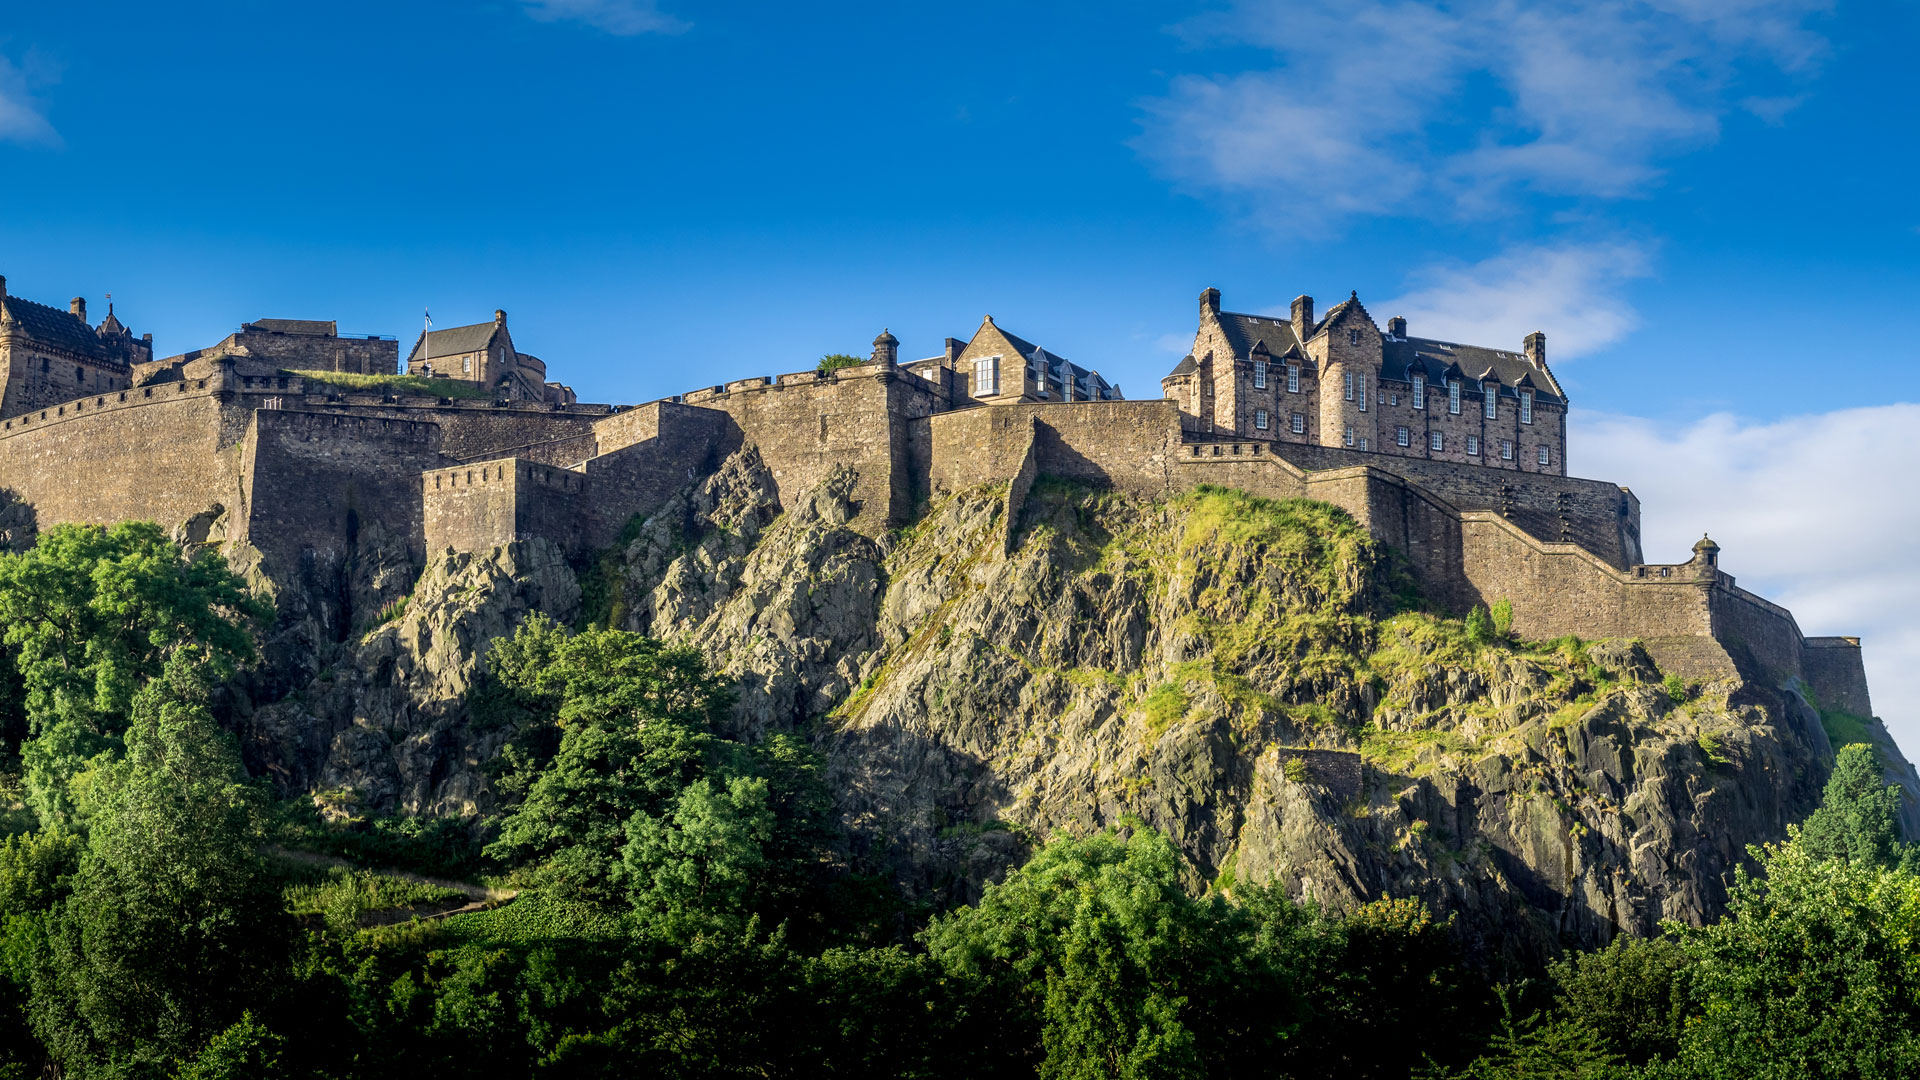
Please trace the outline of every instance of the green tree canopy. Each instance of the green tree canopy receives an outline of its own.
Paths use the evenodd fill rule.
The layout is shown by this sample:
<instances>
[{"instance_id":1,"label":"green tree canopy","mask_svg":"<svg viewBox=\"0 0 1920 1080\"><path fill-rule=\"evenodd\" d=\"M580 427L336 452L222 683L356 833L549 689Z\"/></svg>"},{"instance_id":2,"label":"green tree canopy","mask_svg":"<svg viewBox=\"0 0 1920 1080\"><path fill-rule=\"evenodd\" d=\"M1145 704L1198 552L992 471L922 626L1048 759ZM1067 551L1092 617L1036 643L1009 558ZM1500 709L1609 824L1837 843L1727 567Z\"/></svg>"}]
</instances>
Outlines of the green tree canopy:
<instances>
[{"instance_id":1,"label":"green tree canopy","mask_svg":"<svg viewBox=\"0 0 1920 1080\"><path fill-rule=\"evenodd\" d=\"M1857 743L1841 747L1836 756L1835 766L1826 786L1822 805L1803 822L1797 843L1810 857L1839 859L1871 866L1905 865L1913 870L1915 858L1910 846L1901 842L1898 817L1902 793L1897 785L1885 785L1877 755L1871 746Z\"/></svg>"}]
</instances>

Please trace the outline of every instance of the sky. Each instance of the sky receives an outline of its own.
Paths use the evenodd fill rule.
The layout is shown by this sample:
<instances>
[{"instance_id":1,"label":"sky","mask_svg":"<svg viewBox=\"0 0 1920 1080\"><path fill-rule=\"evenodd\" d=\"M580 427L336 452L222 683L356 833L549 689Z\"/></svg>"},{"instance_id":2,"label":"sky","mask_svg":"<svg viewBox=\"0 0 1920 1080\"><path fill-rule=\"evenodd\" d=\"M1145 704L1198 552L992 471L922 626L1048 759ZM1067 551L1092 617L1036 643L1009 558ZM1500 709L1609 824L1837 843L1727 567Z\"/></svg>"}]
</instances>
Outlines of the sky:
<instances>
[{"instance_id":1,"label":"sky","mask_svg":"<svg viewBox=\"0 0 1920 1080\"><path fill-rule=\"evenodd\" d=\"M1571 400L1571 471L1628 485L1641 497L1647 559L1679 562L1710 531L1739 582L1793 608L1805 633L1862 635L1876 709L1907 748L1920 752L1920 403L1910 374L1920 368L1920 67L1910 60L1920 21L1915 0L1566 0L1151 3L765 4L656 0L139 4L0 1L0 268L12 292L58 305L76 294L115 311L164 356L207 345L256 317L337 319L343 331L414 337L428 308L442 328L508 313L516 342L587 400L632 403L747 376L802 370L830 351L865 354L883 326L916 358L972 333L984 315L1148 398L1191 340L1200 291L1218 286L1229 310L1281 311L1301 292L1328 306L1355 289L1377 318L1406 315L1412 334L1511 348L1536 329Z\"/></svg>"}]
</instances>

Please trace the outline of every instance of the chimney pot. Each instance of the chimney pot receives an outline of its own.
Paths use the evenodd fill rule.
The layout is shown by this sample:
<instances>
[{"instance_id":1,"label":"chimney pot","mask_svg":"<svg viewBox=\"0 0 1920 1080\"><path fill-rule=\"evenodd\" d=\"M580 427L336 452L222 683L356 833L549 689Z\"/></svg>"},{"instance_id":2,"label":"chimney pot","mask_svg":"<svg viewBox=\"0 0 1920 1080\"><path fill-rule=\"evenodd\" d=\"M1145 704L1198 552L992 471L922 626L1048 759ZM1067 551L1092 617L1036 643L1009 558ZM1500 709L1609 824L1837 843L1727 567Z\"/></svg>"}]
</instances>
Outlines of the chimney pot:
<instances>
[{"instance_id":1,"label":"chimney pot","mask_svg":"<svg viewBox=\"0 0 1920 1080\"><path fill-rule=\"evenodd\" d=\"M84 322L87 318L86 311L86 300L82 297L73 297L70 302L70 313Z\"/></svg>"},{"instance_id":2,"label":"chimney pot","mask_svg":"<svg viewBox=\"0 0 1920 1080\"><path fill-rule=\"evenodd\" d=\"M1389 319L1389 333L1393 338L1405 339L1407 335L1407 322L1404 317L1396 316Z\"/></svg>"}]
</instances>

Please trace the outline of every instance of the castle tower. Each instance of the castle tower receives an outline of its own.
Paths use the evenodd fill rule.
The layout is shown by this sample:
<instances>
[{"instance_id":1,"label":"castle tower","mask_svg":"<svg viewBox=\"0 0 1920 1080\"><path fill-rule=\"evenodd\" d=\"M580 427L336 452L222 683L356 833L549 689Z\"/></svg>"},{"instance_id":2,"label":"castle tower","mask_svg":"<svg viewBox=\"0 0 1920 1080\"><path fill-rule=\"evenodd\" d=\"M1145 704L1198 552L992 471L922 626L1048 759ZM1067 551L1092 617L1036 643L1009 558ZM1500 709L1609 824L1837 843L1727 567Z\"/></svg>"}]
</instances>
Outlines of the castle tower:
<instances>
[{"instance_id":1,"label":"castle tower","mask_svg":"<svg viewBox=\"0 0 1920 1080\"><path fill-rule=\"evenodd\" d=\"M1378 377L1383 361L1382 335L1354 291L1348 300L1335 306L1312 332L1306 347L1321 372L1319 386L1320 444L1377 451ZM1303 300L1310 317L1312 299L1303 297L1295 302L1296 318L1300 315Z\"/></svg>"},{"instance_id":2,"label":"castle tower","mask_svg":"<svg viewBox=\"0 0 1920 1080\"><path fill-rule=\"evenodd\" d=\"M873 342L872 362L885 367L893 367L897 365L899 340L883 327L882 334L876 337Z\"/></svg>"}]
</instances>

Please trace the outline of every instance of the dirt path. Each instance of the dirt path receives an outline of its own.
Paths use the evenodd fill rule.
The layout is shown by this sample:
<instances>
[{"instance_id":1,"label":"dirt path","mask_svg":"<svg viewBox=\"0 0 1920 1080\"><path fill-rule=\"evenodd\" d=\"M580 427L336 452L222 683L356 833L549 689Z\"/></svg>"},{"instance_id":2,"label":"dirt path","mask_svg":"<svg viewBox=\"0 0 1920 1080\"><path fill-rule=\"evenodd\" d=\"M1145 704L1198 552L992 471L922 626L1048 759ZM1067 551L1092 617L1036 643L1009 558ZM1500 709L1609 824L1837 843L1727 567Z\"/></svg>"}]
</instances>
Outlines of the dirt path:
<instances>
[{"instance_id":1,"label":"dirt path","mask_svg":"<svg viewBox=\"0 0 1920 1080\"><path fill-rule=\"evenodd\" d=\"M511 900L517 895L517 890L502 890L468 882L422 875L395 868L361 866L343 857L285 848L278 846L268 846L266 853L281 860L302 865L325 867L337 866L352 870L365 870L382 875L434 886L457 892L469 900L464 906L420 916L435 919L486 909Z\"/></svg>"}]
</instances>

